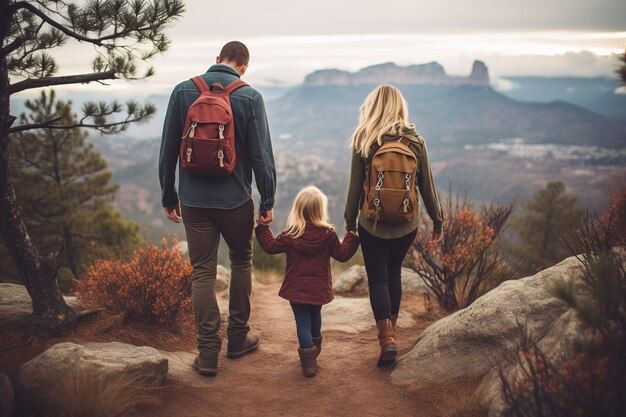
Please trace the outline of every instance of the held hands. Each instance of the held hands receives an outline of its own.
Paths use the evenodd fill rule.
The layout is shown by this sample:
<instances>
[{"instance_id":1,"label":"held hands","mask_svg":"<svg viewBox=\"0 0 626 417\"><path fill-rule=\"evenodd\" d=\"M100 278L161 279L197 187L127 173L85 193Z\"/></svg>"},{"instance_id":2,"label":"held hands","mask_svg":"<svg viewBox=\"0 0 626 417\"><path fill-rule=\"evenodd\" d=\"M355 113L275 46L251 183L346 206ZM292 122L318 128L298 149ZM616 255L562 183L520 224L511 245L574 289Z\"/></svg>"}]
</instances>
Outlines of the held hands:
<instances>
[{"instance_id":1,"label":"held hands","mask_svg":"<svg viewBox=\"0 0 626 417\"><path fill-rule=\"evenodd\" d=\"M180 206L178 203L176 206L168 207L164 207L163 209L165 214L167 218L173 222L178 223L182 222L181 212L180 210Z\"/></svg>"},{"instance_id":2,"label":"held hands","mask_svg":"<svg viewBox=\"0 0 626 417\"><path fill-rule=\"evenodd\" d=\"M271 209L267 211L259 211L258 218L257 216L257 221L259 224L266 225L270 224L273 220L273 209Z\"/></svg>"}]
</instances>

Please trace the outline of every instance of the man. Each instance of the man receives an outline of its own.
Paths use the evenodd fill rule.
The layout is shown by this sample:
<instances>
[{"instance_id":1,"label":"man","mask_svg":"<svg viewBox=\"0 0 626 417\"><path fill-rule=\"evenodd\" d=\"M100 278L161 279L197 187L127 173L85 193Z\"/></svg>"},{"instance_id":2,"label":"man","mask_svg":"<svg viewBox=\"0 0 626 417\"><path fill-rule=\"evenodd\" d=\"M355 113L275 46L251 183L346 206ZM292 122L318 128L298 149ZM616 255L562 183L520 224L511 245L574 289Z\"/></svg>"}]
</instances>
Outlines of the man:
<instances>
[{"instance_id":1,"label":"man","mask_svg":"<svg viewBox=\"0 0 626 417\"><path fill-rule=\"evenodd\" d=\"M235 129L236 166L232 175L220 178L197 177L179 168L179 194L175 187L175 175L187 109L199 96L199 91L190 79L177 85L171 95L164 124L159 163L159 175L162 192L162 202L167 219L177 223L183 221L187 238L190 258L193 269L192 300L198 332L198 354L193 366L202 375L213 376L217 374L218 355L221 348L221 339L218 333L220 326L220 314L215 293L218 248L221 235L228 245L232 271L230 287L229 315L227 333L228 341L227 354L228 358L238 358L256 349L260 341L259 336L249 333L249 327L252 255L252 236L254 224L254 207L251 197L252 171L261 197L259 220L265 223L272 222L276 176L269 129L262 96L252 87L244 86L234 91L230 96ZM209 86L217 82L225 87L245 74L249 61L248 48L241 42L234 41L225 44L215 62L202 77Z\"/></svg>"}]
</instances>

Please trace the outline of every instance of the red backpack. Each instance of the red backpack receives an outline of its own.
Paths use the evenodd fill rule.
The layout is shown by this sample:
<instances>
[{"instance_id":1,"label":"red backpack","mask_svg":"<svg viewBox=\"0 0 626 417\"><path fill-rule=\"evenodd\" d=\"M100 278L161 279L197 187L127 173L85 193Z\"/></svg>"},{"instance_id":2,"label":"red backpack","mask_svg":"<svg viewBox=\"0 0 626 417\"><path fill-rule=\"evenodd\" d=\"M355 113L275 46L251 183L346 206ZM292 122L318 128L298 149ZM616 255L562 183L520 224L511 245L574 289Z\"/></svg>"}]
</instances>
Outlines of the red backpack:
<instances>
[{"instance_id":1,"label":"red backpack","mask_svg":"<svg viewBox=\"0 0 626 417\"><path fill-rule=\"evenodd\" d=\"M235 139L235 129L230 99L230 94L239 88L247 85L244 81L238 80L234 81L225 88L219 83L213 83L211 89L200 75L191 79L200 92L200 96L193 102L187 111L180 150L181 165L183 169L195 175L206 177L225 177L232 173L236 164Z\"/></svg>"}]
</instances>

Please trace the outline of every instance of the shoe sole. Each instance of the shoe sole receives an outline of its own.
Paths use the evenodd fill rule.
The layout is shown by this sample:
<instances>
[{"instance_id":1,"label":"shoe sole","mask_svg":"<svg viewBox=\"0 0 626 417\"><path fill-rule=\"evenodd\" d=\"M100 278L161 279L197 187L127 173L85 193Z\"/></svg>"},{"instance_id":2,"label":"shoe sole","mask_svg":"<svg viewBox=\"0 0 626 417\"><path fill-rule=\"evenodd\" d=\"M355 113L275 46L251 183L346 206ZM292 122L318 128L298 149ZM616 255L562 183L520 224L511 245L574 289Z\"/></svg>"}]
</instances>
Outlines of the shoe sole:
<instances>
[{"instance_id":1,"label":"shoe sole","mask_svg":"<svg viewBox=\"0 0 626 417\"><path fill-rule=\"evenodd\" d=\"M217 374L217 369L215 368L201 368L197 367L194 363L193 367L198 373L199 374L203 376L216 376Z\"/></svg>"},{"instance_id":2,"label":"shoe sole","mask_svg":"<svg viewBox=\"0 0 626 417\"><path fill-rule=\"evenodd\" d=\"M394 345L388 345L383 349L382 354L378 361L377 366L380 367L385 367L390 365L394 363L396 359L397 355L397 347Z\"/></svg>"},{"instance_id":3,"label":"shoe sole","mask_svg":"<svg viewBox=\"0 0 626 417\"><path fill-rule=\"evenodd\" d=\"M239 352L233 352L227 351L227 357L231 359L235 359L240 358L246 355L247 354L252 352L257 349L260 343L260 339L256 344L249 347Z\"/></svg>"}]
</instances>

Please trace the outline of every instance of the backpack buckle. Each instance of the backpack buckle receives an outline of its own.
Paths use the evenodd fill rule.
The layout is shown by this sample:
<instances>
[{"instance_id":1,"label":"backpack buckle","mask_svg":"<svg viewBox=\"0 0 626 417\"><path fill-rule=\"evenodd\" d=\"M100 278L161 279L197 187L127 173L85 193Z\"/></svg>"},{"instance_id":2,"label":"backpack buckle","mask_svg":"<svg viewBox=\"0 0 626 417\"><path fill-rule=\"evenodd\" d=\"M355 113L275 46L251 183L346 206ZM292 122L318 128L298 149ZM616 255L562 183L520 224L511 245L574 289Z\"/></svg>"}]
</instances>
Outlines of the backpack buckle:
<instances>
[{"instance_id":1,"label":"backpack buckle","mask_svg":"<svg viewBox=\"0 0 626 417\"><path fill-rule=\"evenodd\" d=\"M375 187L376 190L379 191L383 185L384 174L383 172L379 172L378 175L378 179L377 183Z\"/></svg>"}]
</instances>

